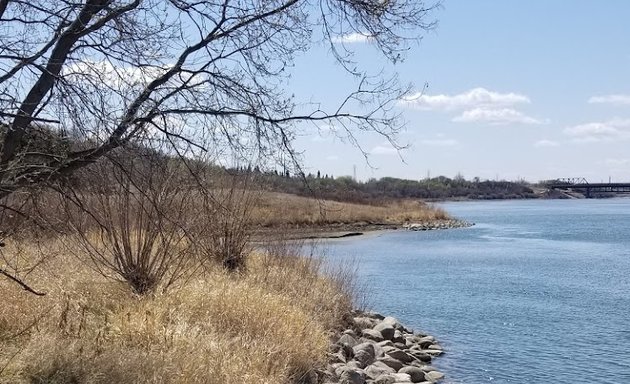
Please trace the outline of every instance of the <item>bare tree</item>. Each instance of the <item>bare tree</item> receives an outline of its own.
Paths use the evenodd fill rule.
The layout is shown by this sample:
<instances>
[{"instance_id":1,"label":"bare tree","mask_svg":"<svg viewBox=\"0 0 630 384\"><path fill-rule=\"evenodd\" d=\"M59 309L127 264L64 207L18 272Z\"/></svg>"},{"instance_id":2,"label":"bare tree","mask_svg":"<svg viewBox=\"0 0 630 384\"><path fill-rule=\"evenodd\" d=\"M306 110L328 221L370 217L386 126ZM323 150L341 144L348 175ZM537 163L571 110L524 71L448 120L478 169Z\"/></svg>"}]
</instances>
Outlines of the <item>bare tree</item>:
<instances>
[{"instance_id":1,"label":"bare tree","mask_svg":"<svg viewBox=\"0 0 630 384\"><path fill-rule=\"evenodd\" d=\"M169 139L175 147L188 146L203 150L222 148L264 155L282 152L297 160L292 144L295 124L306 121L332 121L353 141L357 129L379 132L393 141L400 122L390 106L404 91L394 80L364 75L352 62L350 52L340 42L346 34L359 33L369 39L390 60L397 61L409 42L420 38L421 32L434 26L427 18L434 5L412 0L222 0L215 1L168 0L0 0L0 115L6 128L1 138L0 167L0 198L21 188L59 178L81 168L140 135L160 135ZM318 39L328 42L335 57L348 71L357 76L357 87L334 110L324 111L316 105L311 109L287 93L287 74L295 57ZM70 136L82 144L43 153L34 146L31 133L36 123L50 125L63 137Z\"/></svg>"},{"instance_id":2,"label":"bare tree","mask_svg":"<svg viewBox=\"0 0 630 384\"><path fill-rule=\"evenodd\" d=\"M305 122L331 122L354 144L357 130L376 131L394 143L401 122L391 106L406 91L392 78L372 77L362 72L352 60L351 51L342 43L345 36L356 32L368 39L390 60L396 62L407 47L434 25L428 18L435 5L412 0L7 0L0 0L0 202L2 211L11 212L8 197L33 186L53 184L138 138L149 138L170 142L169 154L209 151L269 158L277 154L298 164L299 157L292 145L296 126ZM294 59L317 40L326 42L337 61L356 78L357 87L332 110L323 110L319 105L294 99L288 88L288 78Z\"/></svg>"}]
</instances>

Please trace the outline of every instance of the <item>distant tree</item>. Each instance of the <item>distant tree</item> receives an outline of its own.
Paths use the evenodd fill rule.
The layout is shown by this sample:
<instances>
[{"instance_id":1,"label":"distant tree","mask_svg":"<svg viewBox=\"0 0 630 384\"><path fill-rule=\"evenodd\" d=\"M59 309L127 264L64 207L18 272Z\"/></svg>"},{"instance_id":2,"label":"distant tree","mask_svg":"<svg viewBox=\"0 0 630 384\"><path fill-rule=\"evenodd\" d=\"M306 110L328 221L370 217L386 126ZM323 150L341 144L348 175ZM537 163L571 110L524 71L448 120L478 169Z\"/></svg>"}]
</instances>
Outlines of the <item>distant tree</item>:
<instances>
[{"instance_id":1,"label":"distant tree","mask_svg":"<svg viewBox=\"0 0 630 384\"><path fill-rule=\"evenodd\" d=\"M320 179L321 178L321 174L319 170L317 172L317 179Z\"/></svg>"}]
</instances>

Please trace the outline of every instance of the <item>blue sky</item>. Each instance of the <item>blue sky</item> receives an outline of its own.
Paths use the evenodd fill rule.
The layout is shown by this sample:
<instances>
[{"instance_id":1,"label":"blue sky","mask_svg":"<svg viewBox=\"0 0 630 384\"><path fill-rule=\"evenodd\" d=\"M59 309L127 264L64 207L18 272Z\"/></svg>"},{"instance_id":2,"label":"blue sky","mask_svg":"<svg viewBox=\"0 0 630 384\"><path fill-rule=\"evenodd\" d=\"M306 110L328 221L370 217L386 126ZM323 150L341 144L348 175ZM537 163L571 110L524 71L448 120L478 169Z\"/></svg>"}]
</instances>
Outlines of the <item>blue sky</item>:
<instances>
[{"instance_id":1,"label":"blue sky","mask_svg":"<svg viewBox=\"0 0 630 384\"><path fill-rule=\"evenodd\" d=\"M416 179L440 175L452 177L459 173L469 179L476 176L486 179L525 179L529 181L563 177L584 177L593 182L607 179L630 181L630 26L630 0L586 1L535 0L529 1L445 0L442 8L433 14L440 24L409 51L403 63L392 68L368 41L348 43L347 47L356 51L356 58L369 70L398 71L402 83L414 83L418 92L426 82L428 87L423 94L400 103L399 108L408 123L399 140L412 146L398 154L379 135L363 134L359 138L362 148L371 154L369 167L360 151L330 135L303 134L297 141L297 148L304 150L306 169L336 175L351 175L356 164L358 178L391 176ZM352 86L352 79L341 70L325 47L317 46L298 59L290 87L301 98L330 101L339 100Z\"/></svg>"}]
</instances>

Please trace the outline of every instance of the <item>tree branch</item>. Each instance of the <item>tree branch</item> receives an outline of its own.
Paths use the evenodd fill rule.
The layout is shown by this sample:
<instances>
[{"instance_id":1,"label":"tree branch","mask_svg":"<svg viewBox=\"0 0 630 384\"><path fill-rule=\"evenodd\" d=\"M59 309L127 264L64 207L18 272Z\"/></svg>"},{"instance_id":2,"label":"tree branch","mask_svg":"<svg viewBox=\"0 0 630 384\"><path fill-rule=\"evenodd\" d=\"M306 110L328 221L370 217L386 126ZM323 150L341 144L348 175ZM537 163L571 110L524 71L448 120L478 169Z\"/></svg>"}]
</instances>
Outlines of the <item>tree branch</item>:
<instances>
[{"instance_id":1,"label":"tree branch","mask_svg":"<svg viewBox=\"0 0 630 384\"><path fill-rule=\"evenodd\" d=\"M0 274L3 275L12 281L21 286L24 290L37 296L44 296L47 294L43 292L39 292L32 288L28 285L18 278L14 276L5 270L1 268L0 269Z\"/></svg>"}]
</instances>

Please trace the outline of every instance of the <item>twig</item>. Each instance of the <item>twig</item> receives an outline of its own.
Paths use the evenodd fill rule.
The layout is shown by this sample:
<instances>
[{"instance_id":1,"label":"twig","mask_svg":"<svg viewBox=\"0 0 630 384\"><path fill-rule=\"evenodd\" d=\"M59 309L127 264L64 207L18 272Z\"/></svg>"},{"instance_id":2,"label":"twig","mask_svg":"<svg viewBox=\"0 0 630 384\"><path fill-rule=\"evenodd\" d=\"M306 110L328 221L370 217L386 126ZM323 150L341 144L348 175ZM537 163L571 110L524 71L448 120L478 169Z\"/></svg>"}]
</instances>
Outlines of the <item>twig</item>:
<instances>
[{"instance_id":1,"label":"twig","mask_svg":"<svg viewBox=\"0 0 630 384\"><path fill-rule=\"evenodd\" d=\"M45 296L46 294L47 293L41 292L39 292L29 286L18 278L12 275L3 269L0 268L0 274L3 275L19 285L25 290L37 296Z\"/></svg>"}]
</instances>

